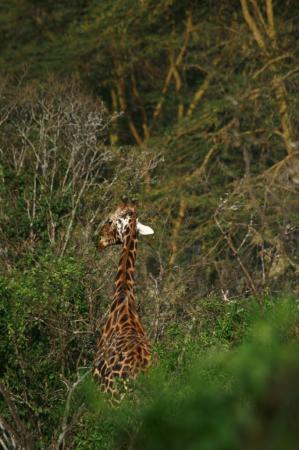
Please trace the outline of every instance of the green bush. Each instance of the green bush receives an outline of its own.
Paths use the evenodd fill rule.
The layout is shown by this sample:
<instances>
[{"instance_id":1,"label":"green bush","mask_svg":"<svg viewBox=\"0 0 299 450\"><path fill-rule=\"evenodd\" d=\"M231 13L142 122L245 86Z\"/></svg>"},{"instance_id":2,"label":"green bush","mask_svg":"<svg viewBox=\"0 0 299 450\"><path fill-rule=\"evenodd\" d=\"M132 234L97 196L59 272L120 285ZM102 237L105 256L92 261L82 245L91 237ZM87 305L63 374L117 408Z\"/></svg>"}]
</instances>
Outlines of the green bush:
<instances>
[{"instance_id":1,"label":"green bush","mask_svg":"<svg viewBox=\"0 0 299 450\"><path fill-rule=\"evenodd\" d=\"M109 449L163 450L168 449L208 450L219 449L248 449L291 450L297 448L297 426L299 418L299 360L297 348L298 314L296 302L292 301L269 301L262 309L258 304L243 309L243 319L248 325L247 331L243 330L239 345L226 346L221 338L212 340L211 346L200 349L199 341L193 348L193 354L188 354L183 371L174 370L173 363L177 351L176 347L181 338L179 332L171 330L172 345L169 340L160 354L161 359L148 377L141 377L134 385L133 393L116 409L107 407L91 380L87 381L81 388L79 397L88 405L88 410L81 420L72 448L83 450L100 448Z\"/></svg>"},{"instance_id":2,"label":"green bush","mask_svg":"<svg viewBox=\"0 0 299 450\"><path fill-rule=\"evenodd\" d=\"M84 275L84 268L70 257L58 258L50 254L46 254L37 261L35 265L28 268L23 271L14 271L10 277L0 279L0 343L1 377L8 382L11 390L15 394L28 399L19 406L19 412L27 427L34 432L37 425L41 428L45 441L52 436L52 431L57 423L61 418L65 401L63 386L61 377L71 378L79 356L84 348L83 342L86 337L86 327L82 319L86 314L87 305L85 299L85 289L82 282ZM86 353L90 348L87 344Z\"/></svg>"}]
</instances>

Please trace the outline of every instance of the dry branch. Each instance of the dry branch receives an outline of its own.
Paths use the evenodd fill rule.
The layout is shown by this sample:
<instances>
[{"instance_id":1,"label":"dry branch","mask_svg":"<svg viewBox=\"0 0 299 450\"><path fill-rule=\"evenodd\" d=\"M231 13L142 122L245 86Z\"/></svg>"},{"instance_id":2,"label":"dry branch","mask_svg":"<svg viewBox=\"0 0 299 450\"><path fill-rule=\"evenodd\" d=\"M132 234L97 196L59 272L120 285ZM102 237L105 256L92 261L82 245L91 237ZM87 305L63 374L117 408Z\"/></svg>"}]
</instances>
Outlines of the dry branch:
<instances>
[{"instance_id":1,"label":"dry branch","mask_svg":"<svg viewBox=\"0 0 299 450\"><path fill-rule=\"evenodd\" d=\"M187 209L187 203L185 199L181 197L178 216L177 217L174 224L171 242L171 255L169 261L169 265L172 266L175 262L176 256L177 258L178 246L178 239L180 230L184 220Z\"/></svg>"},{"instance_id":2,"label":"dry branch","mask_svg":"<svg viewBox=\"0 0 299 450\"><path fill-rule=\"evenodd\" d=\"M170 63L169 67L164 83L161 93L160 99L156 105L153 114L153 122L158 118L162 110L163 105L165 100L165 97L172 79L172 78L176 76L177 68L181 63L186 52L191 33L192 33L193 29L192 20L192 16L190 12L187 18L185 32L184 42L176 58L170 56Z\"/></svg>"},{"instance_id":3,"label":"dry branch","mask_svg":"<svg viewBox=\"0 0 299 450\"><path fill-rule=\"evenodd\" d=\"M56 443L55 450L61 450L61 447L64 443L65 438L67 434L71 428L78 419L83 411L84 405L80 405L73 419L69 422L70 410L72 398L76 389L81 382L85 379L87 375L89 375L91 370L87 370L81 377L77 372L77 379L74 383L70 384L67 380L63 379L63 381L67 388L68 392L63 416L62 420L61 431L59 435Z\"/></svg>"},{"instance_id":4,"label":"dry branch","mask_svg":"<svg viewBox=\"0 0 299 450\"><path fill-rule=\"evenodd\" d=\"M23 423L20 417L9 392L5 387L3 383L0 380L0 391L13 419L16 428L15 432L9 425L5 423L5 427L10 433L18 442L22 442L24 449L29 450L33 448L31 440L26 429L25 428ZM0 420L1 422L1 417Z\"/></svg>"},{"instance_id":5,"label":"dry branch","mask_svg":"<svg viewBox=\"0 0 299 450\"><path fill-rule=\"evenodd\" d=\"M257 299L258 297L258 292L256 288L252 278L247 269L243 263L239 255L238 251L233 243L230 235L224 231L217 217L217 213L215 213L214 218L216 224L223 236L237 261L247 280L249 287Z\"/></svg>"},{"instance_id":6,"label":"dry branch","mask_svg":"<svg viewBox=\"0 0 299 450\"><path fill-rule=\"evenodd\" d=\"M265 53L267 53L267 50L265 42L259 29L254 19L250 13L247 0L240 0L244 18L248 25L253 35L261 50Z\"/></svg>"},{"instance_id":7,"label":"dry branch","mask_svg":"<svg viewBox=\"0 0 299 450\"><path fill-rule=\"evenodd\" d=\"M247 0L240 0L244 18L266 60L266 64L253 76L256 77L267 68L268 66L273 75L272 84L276 99L278 111L280 118L283 139L285 144L288 155L293 152L292 144L293 136L293 131L287 103L287 93L282 76L277 73L278 63L283 59L287 57L287 55L283 55L277 56L271 58L271 53L273 54L273 49L276 49L276 35L274 23L273 5L271 0L266 0L266 5L268 24L266 28L267 37L270 37L270 46L263 36L263 30L259 28L258 24L250 13ZM253 2L257 9L258 7L255 1Z\"/></svg>"}]
</instances>

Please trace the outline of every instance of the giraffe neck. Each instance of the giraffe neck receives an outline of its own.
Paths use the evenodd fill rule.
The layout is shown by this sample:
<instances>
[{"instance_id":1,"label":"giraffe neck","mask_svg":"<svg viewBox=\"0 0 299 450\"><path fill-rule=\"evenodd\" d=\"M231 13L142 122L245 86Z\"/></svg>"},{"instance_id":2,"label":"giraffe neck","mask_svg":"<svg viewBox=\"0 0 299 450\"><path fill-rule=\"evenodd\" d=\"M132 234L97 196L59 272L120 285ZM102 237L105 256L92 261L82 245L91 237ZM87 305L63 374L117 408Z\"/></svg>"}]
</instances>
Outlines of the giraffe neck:
<instances>
[{"instance_id":1,"label":"giraffe neck","mask_svg":"<svg viewBox=\"0 0 299 450\"><path fill-rule=\"evenodd\" d=\"M137 240L136 219L133 218L131 223L125 236L121 256L119 262L117 275L115 281L115 290L112 304L110 308L111 312L115 310L119 304L123 304L124 302L135 311L134 282L135 265L136 259Z\"/></svg>"},{"instance_id":2,"label":"giraffe neck","mask_svg":"<svg viewBox=\"0 0 299 450\"><path fill-rule=\"evenodd\" d=\"M109 339L116 329L119 334L122 329L128 328L141 335L145 335L143 327L139 319L136 307L134 291L134 278L136 255L137 240L136 219L133 218L128 229L128 231L124 239L124 242L119 263L118 271L115 282L115 293L110 308L108 319L104 327L102 339Z\"/></svg>"}]
</instances>

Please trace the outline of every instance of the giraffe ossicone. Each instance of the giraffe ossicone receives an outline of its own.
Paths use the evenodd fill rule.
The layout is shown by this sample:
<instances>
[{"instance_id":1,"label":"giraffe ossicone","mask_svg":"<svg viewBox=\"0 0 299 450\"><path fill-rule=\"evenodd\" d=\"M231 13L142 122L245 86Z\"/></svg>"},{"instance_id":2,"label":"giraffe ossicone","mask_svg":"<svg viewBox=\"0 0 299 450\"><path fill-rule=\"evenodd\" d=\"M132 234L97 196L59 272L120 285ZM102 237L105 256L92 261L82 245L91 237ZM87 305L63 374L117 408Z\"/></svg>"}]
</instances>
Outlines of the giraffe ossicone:
<instances>
[{"instance_id":1,"label":"giraffe ossicone","mask_svg":"<svg viewBox=\"0 0 299 450\"><path fill-rule=\"evenodd\" d=\"M137 231L142 235L150 235L154 234L154 230L150 227L141 223L137 218Z\"/></svg>"},{"instance_id":2,"label":"giraffe ossicone","mask_svg":"<svg viewBox=\"0 0 299 450\"><path fill-rule=\"evenodd\" d=\"M134 378L141 372L146 371L151 365L151 346L138 314L135 302L134 279L138 234L147 235L152 235L154 232L152 228L139 222L137 218L136 205L127 202L118 206L101 228L100 233L99 249L102 250L111 245L122 245L122 249L115 281L115 289L107 320L103 328L102 333L97 343L97 348L94 360L94 367L93 372L99 381L103 391L111 394L115 398L120 394L118 380Z\"/></svg>"}]
</instances>

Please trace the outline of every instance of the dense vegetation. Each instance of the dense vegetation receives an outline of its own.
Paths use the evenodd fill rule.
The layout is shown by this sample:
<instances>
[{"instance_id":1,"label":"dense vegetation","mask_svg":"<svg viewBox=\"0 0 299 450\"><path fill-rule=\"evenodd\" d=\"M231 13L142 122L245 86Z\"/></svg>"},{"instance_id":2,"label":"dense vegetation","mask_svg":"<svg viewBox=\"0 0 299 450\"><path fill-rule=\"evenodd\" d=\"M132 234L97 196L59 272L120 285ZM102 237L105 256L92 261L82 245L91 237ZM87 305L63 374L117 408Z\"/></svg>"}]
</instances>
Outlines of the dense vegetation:
<instances>
[{"instance_id":1,"label":"dense vegetation","mask_svg":"<svg viewBox=\"0 0 299 450\"><path fill-rule=\"evenodd\" d=\"M298 383L299 361L294 347L298 339L299 207L299 124L298 3L294 0L226 0L222 1L148 0L59 1L15 0L0 6L1 52L0 121L0 414L13 428L20 441L27 449L240 449L295 449L298 418ZM130 396L117 410L111 410L99 395L89 374L97 335L106 317L119 249L99 254L96 248L99 226L123 194L138 198L140 219L154 228L155 237L140 239L136 285L139 312L154 345L158 362L148 377L138 380Z\"/></svg>"}]
</instances>

